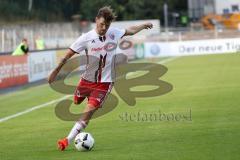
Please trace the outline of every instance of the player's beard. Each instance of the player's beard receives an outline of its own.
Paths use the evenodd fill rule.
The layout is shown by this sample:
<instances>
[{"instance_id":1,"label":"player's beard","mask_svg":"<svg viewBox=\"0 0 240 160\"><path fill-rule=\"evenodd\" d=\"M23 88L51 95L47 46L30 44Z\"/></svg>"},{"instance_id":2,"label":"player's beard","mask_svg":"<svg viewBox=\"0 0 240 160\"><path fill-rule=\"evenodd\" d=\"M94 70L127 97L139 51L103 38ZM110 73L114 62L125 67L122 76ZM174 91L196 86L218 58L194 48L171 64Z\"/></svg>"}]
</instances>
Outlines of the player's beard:
<instances>
[{"instance_id":1,"label":"player's beard","mask_svg":"<svg viewBox=\"0 0 240 160\"><path fill-rule=\"evenodd\" d=\"M100 35L105 35L107 31L108 30L101 30L100 33Z\"/></svg>"}]
</instances>

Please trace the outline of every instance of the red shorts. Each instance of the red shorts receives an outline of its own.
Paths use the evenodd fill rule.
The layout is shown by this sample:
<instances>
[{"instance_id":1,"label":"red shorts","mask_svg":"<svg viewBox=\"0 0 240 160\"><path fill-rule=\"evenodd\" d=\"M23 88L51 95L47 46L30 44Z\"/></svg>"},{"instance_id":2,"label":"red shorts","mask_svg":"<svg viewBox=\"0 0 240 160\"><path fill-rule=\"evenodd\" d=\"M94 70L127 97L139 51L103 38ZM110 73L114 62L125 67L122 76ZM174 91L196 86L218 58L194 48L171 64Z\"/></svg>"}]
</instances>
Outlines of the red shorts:
<instances>
[{"instance_id":1,"label":"red shorts","mask_svg":"<svg viewBox=\"0 0 240 160\"><path fill-rule=\"evenodd\" d=\"M74 103L76 104L80 104L87 96L88 102L88 103L97 108L102 106L109 93L110 93L114 83L110 82L101 83L91 82L84 79L81 79L75 91L74 98Z\"/></svg>"}]
</instances>

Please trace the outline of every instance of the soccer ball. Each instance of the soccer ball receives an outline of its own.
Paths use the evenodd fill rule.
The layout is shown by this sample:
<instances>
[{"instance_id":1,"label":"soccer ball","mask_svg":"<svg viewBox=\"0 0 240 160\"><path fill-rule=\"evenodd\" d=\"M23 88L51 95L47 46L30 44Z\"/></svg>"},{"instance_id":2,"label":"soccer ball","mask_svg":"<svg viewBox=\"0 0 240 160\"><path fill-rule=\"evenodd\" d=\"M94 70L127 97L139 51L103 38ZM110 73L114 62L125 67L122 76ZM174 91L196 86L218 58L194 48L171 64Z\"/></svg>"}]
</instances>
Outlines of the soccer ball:
<instances>
[{"instance_id":1,"label":"soccer ball","mask_svg":"<svg viewBox=\"0 0 240 160\"><path fill-rule=\"evenodd\" d=\"M93 148L94 144L94 139L90 133L84 132L82 132L80 133L76 136L74 141L75 147L78 151L89 151Z\"/></svg>"}]
</instances>

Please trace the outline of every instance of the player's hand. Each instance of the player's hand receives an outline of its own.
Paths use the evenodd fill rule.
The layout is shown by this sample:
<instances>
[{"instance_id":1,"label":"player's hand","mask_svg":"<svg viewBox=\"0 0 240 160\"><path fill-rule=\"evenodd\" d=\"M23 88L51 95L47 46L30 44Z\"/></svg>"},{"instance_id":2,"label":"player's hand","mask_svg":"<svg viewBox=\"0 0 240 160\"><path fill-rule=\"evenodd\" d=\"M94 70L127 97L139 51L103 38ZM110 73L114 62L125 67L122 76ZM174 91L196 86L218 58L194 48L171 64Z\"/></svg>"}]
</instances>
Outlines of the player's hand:
<instances>
[{"instance_id":1,"label":"player's hand","mask_svg":"<svg viewBox=\"0 0 240 160\"><path fill-rule=\"evenodd\" d=\"M51 84L55 79L58 73L58 71L57 70L53 70L49 76L48 79L48 83Z\"/></svg>"},{"instance_id":2,"label":"player's hand","mask_svg":"<svg viewBox=\"0 0 240 160\"><path fill-rule=\"evenodd\" d=\"M149 22L144 24L144 29L149 29L153 28L153 24Z\"/></svg>"}]
</instances>

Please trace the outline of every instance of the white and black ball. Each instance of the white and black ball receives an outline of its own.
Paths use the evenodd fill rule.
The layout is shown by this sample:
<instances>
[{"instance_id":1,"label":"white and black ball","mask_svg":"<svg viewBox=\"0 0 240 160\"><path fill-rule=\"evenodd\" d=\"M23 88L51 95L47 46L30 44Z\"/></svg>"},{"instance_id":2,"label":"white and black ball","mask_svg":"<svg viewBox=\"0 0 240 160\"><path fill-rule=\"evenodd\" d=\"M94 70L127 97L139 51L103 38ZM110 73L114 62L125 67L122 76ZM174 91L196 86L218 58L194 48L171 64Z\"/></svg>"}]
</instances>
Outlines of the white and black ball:
<instances>
[{"instance_id":1,"label":"white and black ball","mask_svg":"<svg viewBox=\"0 0 240 160\"><path fill-rule=\"evenodd\" d=\"M84 132L82 132L80 133L76 136L74 141L75 147L78 151L89 151L93 148L94 144L94 139L90 133Z\"/></svg>"}]
</instances>

